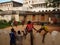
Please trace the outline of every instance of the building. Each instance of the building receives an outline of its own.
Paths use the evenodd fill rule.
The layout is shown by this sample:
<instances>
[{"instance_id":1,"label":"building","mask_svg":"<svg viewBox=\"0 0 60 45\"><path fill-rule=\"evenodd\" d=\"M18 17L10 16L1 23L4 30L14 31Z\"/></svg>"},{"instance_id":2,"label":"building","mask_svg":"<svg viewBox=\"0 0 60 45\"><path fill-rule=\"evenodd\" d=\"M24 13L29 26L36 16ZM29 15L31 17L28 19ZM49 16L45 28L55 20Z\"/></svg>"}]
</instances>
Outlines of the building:
<instances>
[{"instance_id":1,"label":"building","mask_svg":"<svg viewBox=\"0 0 60 45\"><path fill-rule=\"evenodd\" d=\"M8 2L4 2L0 3L0 11L1 9L0 14L0 20L7 20L7 21L11 20L12 17L16 16L16 20L18 21L19 20L17 15L12 16L14 15L12 15L12 11L21 10L22 10L22 8L23 4L15 1L10 1Z\"/></svg>"},{"instance_id":2,"label":"building","mask_svg":"<svg viewBox=\"0 0 60 45\"><path fill-rule=\"evenodd\" d=\"M27 21L31 21L35 23L43 23L41 22L46 23L52 22L55 17L58 21L56 22L60 23L60 10L59 9L55 10L55 8L49 7L47 9L47 3L46 5L45 0L40 1L42 0L24 0L24 3L22 4L18 2L13 1L1 3L2 4L7 3L11 4L10 3L12 4L11 9L8 5L8 7L6 7L6 10L3 5L0 9L4 11L0 11L0 16L1 14L0 19L1 20L5 20L9 21L13 18L17 21L23 22L23 20L26 24ZM23 5L23 6L22 7L22 5ZM2 7L3 7L3 8L2 9Z\"/></svg>"},{"instance_id":3,"label":"building","mask_svg":"<svg viewBox=\"0 0 60 45\"><path fill-rule=\"evenodd\" d=\"M35 14L32 16L34 18L35 21L34 22L52 22L53 21L53 17L56 18L57 20L59 20L60 18L59 18L60 16L59 15L60 15L60 13L56 13L56 11L60 10L60 2L59 5L55 7L49 7L50 4L48 4L46 3L46 0L24 0L24 2L23 2L23 7L27 7L24 9L28 11L32 11L32 12L35 12ZM36 14L36 11L37 13L42 12L42 13L39 14ZM50 12L55 12L50 14ZM48 13L46 13L47 11ZM58 21L59 22L59 21Z\"/></svg>"},{"instance_id":4,"label":"building","mask_svg":"<svg viewBox=\"0 0 60 45\"><path fill-rule=\"evenodd\" d=\"M0 3L0 9L4 11L6 10L22 10L21 6L24 4L14 1L10 1L8 2L4 2ZM17 9L17 8L18 8L19 9Z\"/></svg>"},{"instance_id":5,"label":"building","mask_svg":"<svg viewBox=\"0 0 60 45\"><path fill-rule=\"evenodd\" d=\"M50 4L45 3L48 1L44 0L24 0L23 5L25 6L27 10L32 11L37 11L35 12L43 11L47 11L45 10L49 11L50 10L51 11L55 9L60 9L60 2L58 6L59 7L53 7L55 8L51 7L46 7L50 5Z\"/></svg>"}]
</instances>

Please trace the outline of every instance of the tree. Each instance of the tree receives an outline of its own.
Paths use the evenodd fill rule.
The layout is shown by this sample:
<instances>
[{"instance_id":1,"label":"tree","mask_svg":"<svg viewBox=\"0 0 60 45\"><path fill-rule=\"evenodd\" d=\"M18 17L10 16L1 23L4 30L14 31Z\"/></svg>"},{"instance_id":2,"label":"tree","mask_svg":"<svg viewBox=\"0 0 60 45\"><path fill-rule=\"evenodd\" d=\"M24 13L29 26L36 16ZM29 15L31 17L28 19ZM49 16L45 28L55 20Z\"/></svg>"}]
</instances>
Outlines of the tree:
<instances>
[{"instance_id":1,"label":"tree","mask_svg":"<svg viewBox=\"0 0 60 45\"><path fill-rule=\"evenodd\" d=\"M4 11L2 10L0 9L0 11Z\"/></svg>"},{"instance_id":2,"label":"tree","mask_svg":"<svg viewBox=\"0 0 60 45\"><path fill-rule=\"evenodd\" d=\"M60 0L53 0L53 2L59 2Z\"/></svg>"},{"instance_id":3,"label":"tree","mask_svg":"<svg viewBox=\"0 0 60 45\"><path fill-rule=\"evenodd\" d=\"M52 3L56 3L60 2L60 0L44 0L47 2Z\"/></svg>"},{"instance_id":4,"label":"tree","mask_svg":"<svg viewBox=\"0 0 60 45\"><path fill-rule=\"evenodd\" d=\"M60 0L46 0L47 6L50 7L58 7L60 2Z\"/></svg>"}]
</instances>

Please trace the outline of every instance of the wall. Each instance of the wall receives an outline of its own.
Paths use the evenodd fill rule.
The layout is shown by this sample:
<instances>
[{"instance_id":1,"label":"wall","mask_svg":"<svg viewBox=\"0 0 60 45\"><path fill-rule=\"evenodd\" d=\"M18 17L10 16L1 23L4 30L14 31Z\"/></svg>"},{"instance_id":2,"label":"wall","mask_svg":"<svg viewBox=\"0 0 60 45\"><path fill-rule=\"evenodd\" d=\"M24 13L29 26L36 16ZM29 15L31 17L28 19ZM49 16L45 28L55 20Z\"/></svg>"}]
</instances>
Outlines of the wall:
<instances>
[{"instance_id":1,"label":"wall","mask_svg":"<svg viewBox=\"0 0 60 45\"><path fill-rule=\"evenodd\" d=\"M3 3L1 4L0 5L0 9L4 10L3 11L7 10L11 10L12 8L12 3Z\"/></svg>"},{"instance_id":2,"label":"wall","mask_svg":"<svg viewBox=\"0 0 60 45\"><path fill-rule=\"evenodd\" d=\"M19 14L13 14L15 18L16 21L19 21Z\"/></svg>"},{"instance_id":3,"label":"wall","mask_svg":"<svg viewBox=\"0 0 60 45\"><path fill-rule=\"evenodd\" d=\"M8 23L11 19L11 15L5 15L1 16L0 14L0 20L6 20Z\"/></svg>"}]
</instances>

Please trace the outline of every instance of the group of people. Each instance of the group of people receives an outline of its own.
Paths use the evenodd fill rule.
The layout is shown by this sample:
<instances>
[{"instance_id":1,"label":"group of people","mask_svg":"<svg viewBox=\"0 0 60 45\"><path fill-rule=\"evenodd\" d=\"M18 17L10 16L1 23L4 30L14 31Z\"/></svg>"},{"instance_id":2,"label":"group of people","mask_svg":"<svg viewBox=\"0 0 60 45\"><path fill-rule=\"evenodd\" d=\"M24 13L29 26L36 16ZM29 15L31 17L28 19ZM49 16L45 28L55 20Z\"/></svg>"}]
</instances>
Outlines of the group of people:
<instances>
[{"instance_id":1,"label":"group of people","mask_svg":"<svg viewBox=\"0 0 60 45\"><path fill-rule=\"evenodd\" d=\"M24 36L26 39L27 34L30 33L30 35L31 45L33 45L33 28L36 32L41 33L42 29L43 30L46 32L43 34L42 43L44 43L45 36L48 32L48 30L46 26L45 27L44 23L41 24L41 28L39 30L35 29L32 22L30 21L28 21L27 25L24 31L21 32L23 32L23 38ZM10 45L16 45L16 39L20 40L23 39L20 37L22 37L21 35L16 35L16 33L12 27L10 35L11 40L10 41ZM21 44L19 45L23 45L22 44L21 40L19 43ZM19 30L18 33L19 34L21 34ZM20 38L21 38L22 39L18 39ZM18 37L19 38L17 38L17 37Z\"/></svg>"},{"instance_id":2,"label":"group of people","mask_svg":"<svg viewBox=\"0 0 60 45\"><path fill-rule=\"evenodd\" d=\"M22 40L23 34L22 36L20 29L19 32L18 30L16 34L16 31L13 29L15 28L12 28L10 34L9 33L10 37L10 45L16 45L17 42L17 45L22 45Z\"/></svg>"}]
</instances>

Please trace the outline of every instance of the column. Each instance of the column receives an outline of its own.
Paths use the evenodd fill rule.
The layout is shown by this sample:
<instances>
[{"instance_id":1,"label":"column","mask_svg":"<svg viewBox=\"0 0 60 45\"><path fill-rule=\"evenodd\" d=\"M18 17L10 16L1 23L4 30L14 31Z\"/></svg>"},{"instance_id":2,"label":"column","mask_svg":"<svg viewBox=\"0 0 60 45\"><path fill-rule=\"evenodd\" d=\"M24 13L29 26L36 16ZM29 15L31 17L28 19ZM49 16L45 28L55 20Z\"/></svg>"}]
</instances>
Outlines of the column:
<instances>
[{"instance_id":1,"label":"column","mask_svg":"<svg viewBox=\"0 0 60 45\"><path fill-rule=\"evenodd\" d=\"M49 22L49 18L48 14L45 14L45 22Z\"/></svg>"},{"instance_id":2,"label":"column","mask_svg":"<svg viewBox=\"0 0 60 45\"><path fill-rule=\"evenodd\" d=\"M15 14L14 16L16 21L19 21L19 14Z\"/></svg>"},{"instance_id":3,"label":"column","mask_svg":"<svg viewBox=\"0 0 60 45\"><path fill-rule=\"evenodd\" d=\"M24 20L24 16L20 15L19 17L19 21L22 22Z\"/></svg>"}]
</instances>

